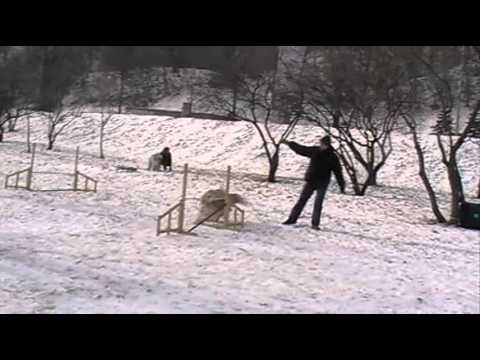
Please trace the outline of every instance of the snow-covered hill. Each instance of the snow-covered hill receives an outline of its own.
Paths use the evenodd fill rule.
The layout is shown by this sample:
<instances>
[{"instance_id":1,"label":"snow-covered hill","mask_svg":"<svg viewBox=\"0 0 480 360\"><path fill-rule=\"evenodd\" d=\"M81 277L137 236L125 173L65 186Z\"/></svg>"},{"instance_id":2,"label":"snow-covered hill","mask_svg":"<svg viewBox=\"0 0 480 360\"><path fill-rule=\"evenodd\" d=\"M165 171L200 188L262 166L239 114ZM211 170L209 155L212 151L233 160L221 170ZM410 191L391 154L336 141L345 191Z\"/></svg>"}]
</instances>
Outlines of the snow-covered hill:
<instances>
[{"instance_id":1,"label":"snow-covered hill","mask_svg":"<svg viewBox=\"0 0 480 360\"><path fill-rule=\"evenodd\" d=\"M279 183L270 184L263 181L267 165L254 129L245 124L201 120L122 115L114 116L105 145L107 160L98 159L98 115L87 114L58 139L57 150L48 152L40 144L36 162L36 171L72 172L74 147L81 146L80 171L100 181L97 194L0 190L0 312L123 312L210 312L393 313L462 313L479 313L480 239L478 231L428 224L432 216L417 173L415 155L407 137L395 136L395 151L379 179L383 187L373 188L365 198L339 194L334 184L326 200L320 233L308 228L311 204L307 206L298 228L279 225L287 216L299 193L306 161L285 149L282 154ZM187 197L196 199L206 190L223 186L225 168L230 164L233 169L232 191L247 197L247 223L241 233L199 226L196 236L155 236L155 217L179 200L182 164L186 161L192 169ZM17 133L6 133L6 142L0 144L0 177L28 166L30 158L25 152L25 124L21 122ZM479 174L478 145L468 144L459 156L467 192L473 194ZM149 156L166 146L172 148L175 172L155 173L144 170ZM322 134L315 127L301 126L294 133L292 139L304 143L315 143ZM69 179L51 175L36 175L33 186L50 188L68 183ZM442 191L448 189L440 164L428 156L428 167ZM37 144L45 141L46 125L42 119L34 119L32 138ZM188 203L187 224L193 224L198 210L198 202L193 199ZM115 165L132 165L141 168L137 173L116 172ZM434 138L425 138L425 146L434 147ZM442 194L441 205L448 206L447 197Z\"/></svg>"},{"instance_id":2,"label":"snow-covered hill","mask_svg":"<svg viewBox=\"0 0 480 360\"><path fill-rule=\"evenodd\" d=\"M234 123L185 118L178 119L154 116L116 115L106 129L107 133L105 144L106 155L142 168L146 168L149 156L167 146L171 148L176 166L181 167L186 161L194 168L224 170L230 164L235 171L267 174L268 164L258 135L253 126L247 123ZM410 137L397 133L393 137L394 152L379 175L379 182L383 185L406 188L423 188L418 173L417 159ZM83 116L58 138L57 144L61 148L74 148L80 145L82 153L94 155L98 153L99 115L91 113ZM473 197L480 172L480 141L465 143L459 155L460 168L464 178L465 192ZM424 135L422 139L426 157L427 169L435 186L442 191L449 191L448 182L434 136ZM282 151L279 172L280 176L301 178L307 163L307 159L297 156L286 147ZM317 144L319 139L323 134L319 127L308 125L296 127L290 139L305 144ZM35 117L32 121L32 141L44 143L47 126L45 119ZM19 122L19 133L6 134L7 140L25 141L25 122ZM284 125L277 125L272 127L274 134L282 131Z\"/></svg>"}]
</instances>

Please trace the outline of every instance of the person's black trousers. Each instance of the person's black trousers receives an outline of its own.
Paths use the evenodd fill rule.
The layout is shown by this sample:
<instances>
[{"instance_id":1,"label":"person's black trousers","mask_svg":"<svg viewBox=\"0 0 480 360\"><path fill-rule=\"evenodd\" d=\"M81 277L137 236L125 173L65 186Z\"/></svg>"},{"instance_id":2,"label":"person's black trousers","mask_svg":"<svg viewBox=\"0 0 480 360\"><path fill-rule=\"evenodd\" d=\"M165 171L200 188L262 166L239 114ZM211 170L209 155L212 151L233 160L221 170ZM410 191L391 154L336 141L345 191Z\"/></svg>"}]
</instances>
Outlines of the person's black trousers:
<instances>
[{"instance_id":1,"label":"person's black trousers","mask_svg":"<svg viewBox=\"0 0 480 360\"><path fill-rule=\"evenodd\" d=\"M312 216L312 226L319 226L323 203L327 189L329 184L319 185L314 185L307 182L305 184L299 199L293 208L289 217L287 221L293 223L297 221L303 210L306 204L314 192L316 191L316 195L314 204L314 208Z\"/></svg>"}]
</instances>

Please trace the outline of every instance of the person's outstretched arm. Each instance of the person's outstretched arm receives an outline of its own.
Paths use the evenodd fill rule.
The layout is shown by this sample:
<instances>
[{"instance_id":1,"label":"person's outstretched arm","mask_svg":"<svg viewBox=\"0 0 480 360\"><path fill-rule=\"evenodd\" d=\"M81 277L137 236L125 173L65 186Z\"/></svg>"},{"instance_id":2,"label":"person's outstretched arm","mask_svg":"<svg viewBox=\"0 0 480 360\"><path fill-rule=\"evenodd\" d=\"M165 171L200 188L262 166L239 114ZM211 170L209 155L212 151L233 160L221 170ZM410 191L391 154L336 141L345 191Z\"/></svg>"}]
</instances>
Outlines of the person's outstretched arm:
<instances>
[{"instance_id":1,"label":"person's outstretched arm","mask_svg":"<svg viewBox=\"0 0 480 360\"><path fill-rule=\"evenodd\" d=\"M285 143L295 152L300 155L308 157L312 156L316 148L315 146L304 146L292 141L286 141Z\"/></svg>"},{"instance_id":2,"label":"person's outstretched arm","mask_svg":"<svg viewBox=\"0 0 480 360\"><path fill-rule=\"evenodd\" d=\"M343 195L345 192L345 180L344 180L342 168L340 162L338 158L339 157L335 155L335 158L333 170L338 184L341 192Z\"/></svg>"}]
</instances>

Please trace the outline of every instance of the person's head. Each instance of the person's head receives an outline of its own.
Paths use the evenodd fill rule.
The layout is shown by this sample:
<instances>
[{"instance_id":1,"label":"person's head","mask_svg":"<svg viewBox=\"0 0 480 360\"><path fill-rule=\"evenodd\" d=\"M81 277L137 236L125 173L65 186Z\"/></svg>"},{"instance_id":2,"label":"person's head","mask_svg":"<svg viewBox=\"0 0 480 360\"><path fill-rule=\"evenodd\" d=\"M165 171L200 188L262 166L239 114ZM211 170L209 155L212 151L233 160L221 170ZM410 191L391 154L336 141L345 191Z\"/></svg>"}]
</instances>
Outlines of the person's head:
<instances>
[{"instance_id":1,"label":"person's head","mask_svg":"<svg viewBox=\"0 0 480 360\"><path fill-rule=\"evenodd\" d=\"M330 147L331 145L331 137L327 135L327 136L322 137L320 141L320 146L322 149L326 149Z\"/></svg>"},{"instance_id":2,"label":"person's head","mask_svg":"<svg viewBox=\"0 0 480 360\"><path fill-rule=\"evenodd\" d=\"M163 150L163 152L169 152L169 147L165 147Z\"/></svg>"}]
</instances>

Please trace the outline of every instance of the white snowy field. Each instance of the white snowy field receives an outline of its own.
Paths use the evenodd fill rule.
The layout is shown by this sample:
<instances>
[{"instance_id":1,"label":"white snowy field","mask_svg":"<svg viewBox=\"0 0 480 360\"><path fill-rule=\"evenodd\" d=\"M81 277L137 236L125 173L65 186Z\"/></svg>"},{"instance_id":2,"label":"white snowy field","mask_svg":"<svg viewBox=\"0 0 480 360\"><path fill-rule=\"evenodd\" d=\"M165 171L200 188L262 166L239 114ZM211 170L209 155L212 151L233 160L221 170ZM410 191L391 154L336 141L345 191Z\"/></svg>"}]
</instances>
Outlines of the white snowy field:
<instances>
[{"instance_id":1,"label":"white snowy field","mask_svg":"<svg viewBox=\"0 0 480 360\"><path fill-rule=\"evenodd\" d=\"M32 120L32 139L39 143L35 171L72 172L75 145L81 146L80 171L99 180L98 193L43 192L3 189L3 179L6 174L28 167L30 157L25 151L25 124L21 121L18 132L5 134L6 142L0 145L0 313L480 313L480 236L478 231L428 224L432 217L428 200L422 189L409 139L396 136L396 149L379 179L383 186L371 190L365 198L339 194L334 180L325 202L321 231L315 232L309 228L312 203L308 205L298 227L280 226L298 197L306 161L285 149L282 154L279 183L271 184L262 181L266 172L266 162L254 130L244 124L187 119L172 119L148 116L115 116L105 143L106 160L98 160L96 115L88 114L59 137L57 151L46 151L44 147L46 127L42 119ZM225 168L230 164L233 168L232 192L240 193L247 199L245 228L240 232L201 227L195 230L197 236L171 235L155 236L155 218L178 200L182 178L181 165L187 161L192 169L187 197L197 198L206 190L223 186ZM460 158L466 191L473 194L479 173L478 147L469 143ZM175 172L171 174L149 172L144 169L149 156L166 146L172 148ZM33 187L44 189L67 186L70 179L64 176L35 175ZM316 141L321 134L315 127L301 126L291 138L306 144ZM441 165L428 157L429 167L441 190L447 187L441 175ZM199 205L193 198L188 204L187 222L193 225ZM137 173L116 172L116 164L141 167ZM449 206L443 196L442 207Z\"/></svg>"}]
</instances>

